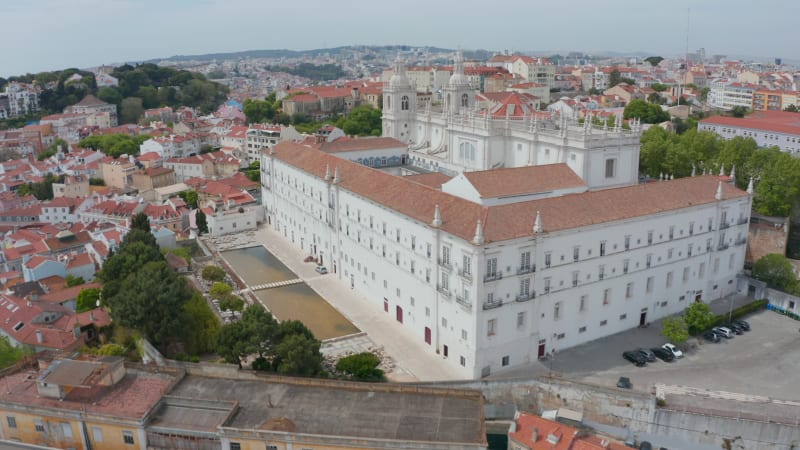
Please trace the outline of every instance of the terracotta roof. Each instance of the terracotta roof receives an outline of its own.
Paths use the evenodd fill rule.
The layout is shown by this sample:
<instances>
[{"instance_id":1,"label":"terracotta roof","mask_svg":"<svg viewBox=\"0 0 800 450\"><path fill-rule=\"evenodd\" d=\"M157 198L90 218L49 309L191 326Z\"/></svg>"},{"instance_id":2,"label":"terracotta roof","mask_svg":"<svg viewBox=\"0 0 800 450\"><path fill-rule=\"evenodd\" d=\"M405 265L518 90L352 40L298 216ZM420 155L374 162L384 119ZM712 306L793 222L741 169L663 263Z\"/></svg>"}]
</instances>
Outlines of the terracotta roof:
<instances>
[{"instance_id":1,"label":"terracotta roof","mask_svg":"<svg viewBox=\"0 0 800 450\"><path fill-rule=\"evenodd\" d=\"M553 164L470 172L463 174L479 193L482 198L492 198L535 193L587 186L584 182L565 162Z\"/></svg>"},{"instance_id":2,"label":"terracotta roof","mask_svg":"<svg viewBox=\"0 0 800 450\"><path fill-rule=\"evenodd\" d=\"M404 177L407 180L411 181L431 187L438 189L446 182L453 178L440 172L431 172L433 173L422 174L408 175Z\"/></svg>"},{"instance_id":3,"label":"terracotta roof","mask_svg":"<svg viewBox=\"0 0 800 450\"><path fill-rule=\"evenodd\" d=\"M40 296L40 300L52 303L59 303L59 304L76 299L79 293L83 290L93 288L98 289L102 287L99 283L88 283L52 291L46 294Z\"/></svg>"},{"instance_id":4,"label":"terracotta roof","mask_svg":"<svg viewBox=\"0 0 800 450\"><path fill-rule=\"evenodd\" d=\"M353 138L342 137L331 142L326 142L322 144L320 149L328 153L370 150L393 148L401 148L405 149L407 145L397 139L389 137L375 137Z\"/></svg>"},{"instance_id":5,"label":"terracotta roof","mask_svg":"<svg viewBox=\"0 0 800 450\"><path fill-rule=\"evenodd\" d=\"M713 203L719 180L714 176L703 176L596 191L488 207L482 206L424 185L321 152L293 142L283 142L274 147L275 158L322 179L327 167L339 169L341 187L423 223L431 223L436 205L440 207L444 231L468 241L473 238L477 220L482 220L486 242L502 241L531 235L536 212L540 210L545 232L559 231L687 208L700 204ZM723 196L727 199L747 196L746 192L728 184L723 184Z\"/></svg>"}]
</instances>

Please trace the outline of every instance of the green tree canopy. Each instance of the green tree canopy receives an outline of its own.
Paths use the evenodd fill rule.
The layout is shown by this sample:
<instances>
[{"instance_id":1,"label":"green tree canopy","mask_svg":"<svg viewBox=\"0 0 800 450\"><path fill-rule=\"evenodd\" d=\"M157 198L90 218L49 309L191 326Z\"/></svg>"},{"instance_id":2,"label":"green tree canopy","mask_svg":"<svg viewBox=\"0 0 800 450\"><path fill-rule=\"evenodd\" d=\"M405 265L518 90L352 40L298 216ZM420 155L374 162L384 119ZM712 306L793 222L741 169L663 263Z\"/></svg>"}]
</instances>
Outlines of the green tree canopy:
<instances>
[{"instance_id":1,"label":"green tree canopy","mask_svg":"<svg viewBox=\"0 0 800 450\"><path fill-rule=\"evenodd\" d=\"M216 281L216 282L224 280L226 274L224 270L216 266L208 265L203 268L201 275L204 280L211 281Z\"/></svg>"},{"instance_id":2,"label":"green tree canopy","mask_svg":"<svg viewBox=\"0 0 800 450\"><path fill-rule=\"evenodd\" d=\"M669 121L670 117L669 114L658 105L652 104L640 99L634 99L626 105L623 115L624 120L625 119L639 118L643 123L654 124Z\"/></svg>"},{"instance_id":3,"label":"green tree canopy","mask_svg":"<svg viewBox=\"0 0 800 450\"><path fill-rule=\"evenodd\" d=\"M27 352L25 348L21 347L15 347L11 345L7 337L3 336L0 336L0 369L2 369L12 365L24 357Z\"/></svg>"},{"instance_id":4,"label":"green tree canopy","mask_svg":"<svg viewBox=\"0 0 800 450\"><path fill-rule=\"evenodd\" d=\"M151 229L149 221L149 217L145 213L141 212L134 215L131 219L130 227L131 231L135 230L139 230L147 233L151 233Z\"/></svg>"},{"instance_id":5,"label":"green tree canopy","mask_svg":"<svg viewBox=\"0 0 800 450\"><path fill-rule=\"evenodd\" d=\"M209 290L209 293L212 298L219 300L228 295L232 293L232 287L226 283L222 282L215 282Z\"/></svg>"},{"instance_id":6,"label":"green tree canopy","mask_svg":"<svg viewBox=\"0 0 800 450\"><path fill-rule=\"evenodd\" d=\"M109 156L118 157L123 154L131 155L135 155L139 153L141 144L151 137L146 134L144 135L132 136L125 134L110 134L106 135L95 135L87 137L80 141L78 145L83 148L90 148L104 153Z\"/></svg>"},{"instance_id":7,"label":"green tree canopy","mask_svg":"<svg viewBox=\"0 0 800 450\"><path fill-rule=\"evenodd\" d=\"M348 115L340 118L335 125L340 128L349 135L368 136L380 136L382 131L382 126L381 111L372 107L371 105L365 104L352 109Z\"/></svg>"},{"instance_id":8,"label":"green tree canopy","mask_svg":"<svg viewBox=\"0 0 800 450\"><path fill-rule=\"evenodd\" d=\"M188 191L183 191L178 194L191 209L196 209L198 206L198 193L192 189Z\"/></svg>"},{"instance_id":9,"label":"green tree canopy","mask_svg":"<svg viewBox=\"0 0 800 450\"><path fill-rule=\"evenodd\" d=\"M757 279L766 282L769 287L790 293L796 293L798 290L798 284L797 277L794 272L794 267L786 257L780 254L768 254L757 261L754 265L752 271L752 276Z\"/></svg>"},{"instance_id":10,"label":"green tree canopy","mask_svg":"<svg viewBox=\"0 0 800 450\"><path fill-rule=\"evenodd\" d=\"M185 333L183 340L187 353L192 354L206 353L214 351L217 338L220 328L220 323L216 316L210 308L200 292L194 291L191 297L184 306L184 315L186 319L184 326Z\"/></svg>"},{"instance_id":11,"label":"green tree canopy","mask_svg":"<svg viewBox=\"0 0 800 450\"><path fill-rule=\"evenodd\" d=\"M335 368L337 372L343 373L351 379L358 381L379 381L383 380L384 372L378 368L381 362L380 358L376 354L366 352L350 355L342 358L337 362Z\"/></svg>"},{"instance_id":12,"label":"green tree canopy","mask_svg":"<svg viewBox=\"0 0 800 450\"><path fill-rule=\"evenodd\" d=\"M198 210L196 214L196 223L198 230L198 234L202 235L208 233L208 228L206 215L202 210Z\"/></svg>"},{"instance_id":13,"label":"green tree canopy","mask_svg":"<svg viewBox=\"0 0 800 450\"><path fill-rule=\"evenodd\" d=\"M317 375L321 372L323 358L320 352L320 347L321 343L302 334L292 334L282 340L275 349L277 362L276 371L282 374L308 377Z\"/></svg>"},{"instance_id":14,"label":"green tree canopy","mask_svg":"<svg viewBox=\"0 0 800 450\"><path fill-rule=\"evenodd\" d=\"M271 122L275 116L276 112L274 103L266 100L250 99L245 99L243 105L243 111L246 117L248 123L262 123Z\"/></svg>"},{"instance_id":15,"label":"green tree canopy","mask_svg":"<svg viewBox=\"0 0 800 450\"><path fill-rule=\"evenodd\" d=\"M101 289L96 288L87 288L80 291L76 299L76 311L80 313L91 310L97 307L97 303L100 298Z\"/></svg>"},{"instance_id":16,"label":"green tree canopy","mask_svg":"<svg viewBox=\"0 0 800 450\"><path fill-rule=\"evenodd\" d=\"M689 337L688 325L683 317L678 316L676 317L669 317L664 319L662 323L662 328L661 335L665 337L669 341L674 344L679 344L685 342Z\"/></svg>"},{"instance_id":17,"label":"green tree canopy","mask_svg":"<svg viewBox=\"0 0 800 450\"><path fill-rule=\"evenodd\" d=\"M684 320L688 328L689 333L693 334L697 334L706 330L712 325L716 317L710 309L708 304L701 302L694 302L684 311Z\"/></svg>"}]
</instances>

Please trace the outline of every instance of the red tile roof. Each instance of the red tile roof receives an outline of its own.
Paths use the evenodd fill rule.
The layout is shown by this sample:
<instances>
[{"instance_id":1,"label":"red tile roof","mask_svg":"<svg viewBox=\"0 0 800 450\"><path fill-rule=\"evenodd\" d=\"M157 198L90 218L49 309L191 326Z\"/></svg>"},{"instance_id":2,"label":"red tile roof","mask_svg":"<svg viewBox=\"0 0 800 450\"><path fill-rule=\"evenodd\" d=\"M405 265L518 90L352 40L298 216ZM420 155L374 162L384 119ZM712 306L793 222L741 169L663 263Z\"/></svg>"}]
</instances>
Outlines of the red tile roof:
<instances>
[{"instance_id":1,"label":"red tile roof","mask_svg":"<svg viewBox=\"0 0 800 450\"><path fill-rule=\"evenodd\" d=\"M405 176L405 179L411 181L431 187L436 189L440 189L443 184L453 178L440 172L431 172L433 173L421 174L409 175Z\"/></svg>"},{"instance_id":2,"label":"red tile roof","mask_svg":"<svg viewBox=\"0 0 800 450\"><path fill-rule=\"evenodd\" d=\"M741 118L721 116L715 116L702 120L699 124L709 124L745 128L783 133L800 135L800 114L791 112L781 111L758 111Z\"/></svg>"},{"instance_id":3,"label":"red tile roof","mask_svg":"<svg viewBox=\"0 0 800 450\"><path fill-rule=\"evenodd\" d=\"M586 187L585 183L566 163L553 164L470 172L463 174L479 193L482 198L493 198L518 195L573 188Z\"/></svg>"}]
</instances>

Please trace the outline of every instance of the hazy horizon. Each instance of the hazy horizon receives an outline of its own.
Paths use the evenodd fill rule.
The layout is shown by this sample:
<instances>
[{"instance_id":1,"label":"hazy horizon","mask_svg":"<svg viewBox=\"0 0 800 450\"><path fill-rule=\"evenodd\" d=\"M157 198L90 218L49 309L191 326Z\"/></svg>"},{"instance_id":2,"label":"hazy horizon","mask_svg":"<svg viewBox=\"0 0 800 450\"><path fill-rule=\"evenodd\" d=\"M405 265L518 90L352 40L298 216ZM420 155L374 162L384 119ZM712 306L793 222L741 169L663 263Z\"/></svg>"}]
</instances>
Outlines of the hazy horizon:
<instances>
[{"instance_id":1,"label":"hazy horizon","mask_svg":"<svg viewBox=\"0 0 800 450\"><path fill-rule=\"evenodd\" d=\"M687 43L687 7L691 6L689 17L689 52L705 47L707 55L719 54L791 60L800 60L800 51L794 44L792 31L800 14L800 3L772 0L756 3L744 0L682 0L666 8L636 0L610 0L597 9L597 2L583 0L554 4L540 4L523 0L511 0L489 11L485 2L474 7L449 0L434 2L408 0L401 5L380 8L364 0L352 0L341 6L318 0L276 4L255 0L83 0L31 0L27 2L3 2L0 7L4 25L0 31L0 50L5 57L0 70L0 77L75 67L84 68L107 64L163 58L175 56L267 49L303 50L351 45L404 45L452 48L521 51L645 53L666 56L683 55ZM764 32L757 26L768 25Z\"/></svg>"}]
</instances>

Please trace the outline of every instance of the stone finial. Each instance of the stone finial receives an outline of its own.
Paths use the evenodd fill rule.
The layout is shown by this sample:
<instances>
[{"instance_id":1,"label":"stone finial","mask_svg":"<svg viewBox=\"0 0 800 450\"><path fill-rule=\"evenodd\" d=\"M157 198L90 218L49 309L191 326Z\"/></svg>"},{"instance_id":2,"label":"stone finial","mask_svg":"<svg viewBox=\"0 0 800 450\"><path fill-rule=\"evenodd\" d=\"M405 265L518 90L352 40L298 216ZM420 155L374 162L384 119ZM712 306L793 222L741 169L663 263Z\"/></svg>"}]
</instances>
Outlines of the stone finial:
<instances>
[{"instance_id":1,"label":"stone finial","mask_svg":"<svg viewBox=\"0 0 800 450\"><path fill-rule=\"evenodd\" d=\"M340 181L339 171L338 167L339 166L335 167L334 172L333 182L334 184L338 184Z\"/></svg>"},{"instance_id":2,"label":"stone finial","mask_svg":"<svg viewBox=\"0 0 800 450\"><path fill-rule=\"evenodd\" d=\"M715 199L718 200L718 201L723 199L723 185L722 181L719 181L717 190L715 195Z\"/></svg>"},{"instance_id":3,"label":"stone finial","mask_svg":"<svg viewBox=\"0 0 800 450\"><path fill-rule=\"evenodd\" d=\"M541 233L543 232L543 228L542 223L540 211L537 210L536 216L533 228L533 232L536 234Z\"/></svg>"},{"instance_id":4,"label":"stone finial","mask_svg":"<svg viewBox=\"0 0 800 450\"><path fill-rule=\"evenodd\" d=\"M472 242L476 245L483 245L485 241L483 232L483 228L482 223L480 219L478 219L476 226L475 234Z\"/></svg>"},{"instance_id":5,"label":"stone finial","mask_svg":"<svg viewBox=\"0 0 800 450\"><path fill-rule=\"evenodd\" d=\"M734 182L735 180L735 165L733 165L730 172L730 176L729 174L730 181Z\"/></svg>"},{"instance_id":6,"label":"stone finial","mask_svg":"<svg viewBox=\"0 0 800 450\"><path fill-rule=\"evenodd\" d=\"M725 176L725 171L724 164L721 164L720 169L719 176Z\"/></svg>"},{"instance_id":7,"label":"stone finial","mask_svg":"<svg viewBox=\"0 0 800 450\"><path fill-rule=\"evenodd\" d=\"M331 173L329 164L326 165L326 170L324 179L328 182L331 178Z\"/></svg>"},{"instance_id":8,"label":"stone finial","mask_svg":"<svg viewBox=\"0 0 800 450\"><path fill-rule=\"evenodd\" d=\"M442 223L442 220L440 206L437 204L435 207L434 217L432 222L431 225L436 228L441 227Z\"/></svg>"},{"instance_id":9,"label":"stone finial","mask_svg":"<svg viewBox=\"0 0 800 450\"><path fill-rule=\"evenodd\" d=\"M664 179L664 175L662 171L659 175L659 180L663 181Z\"/></svg>"},{"instance_id":10,"label":"stone finial","mask_svg":"<svg viewBox=\"0 0 800 450\"><path fill-rule=\"evenodd\" d=\"M692 167L691 177L697 176L696 175L696 167L694 164Z\"/></svg>"},{"instance_id":11,"label":"stone finial","mask_svg":"<svg viewBox=\"0 0 800 450\"><path fill-rule=\"evenodd\" d=\"M670 174L669 176L669 180L673 180L674 178L674 174Z\"/></svg>"},{"instance_id":12,"label":"stone finial","mask_svg":"<svg viewBox=\"0 0 800 450\"><path fill-rule=\"evenodd\" d=\"M749 195L753 195L754 193L754 184L753 177L750 177L749 182L747 188L747 192Z\"/></svg>"}]
</instances>

